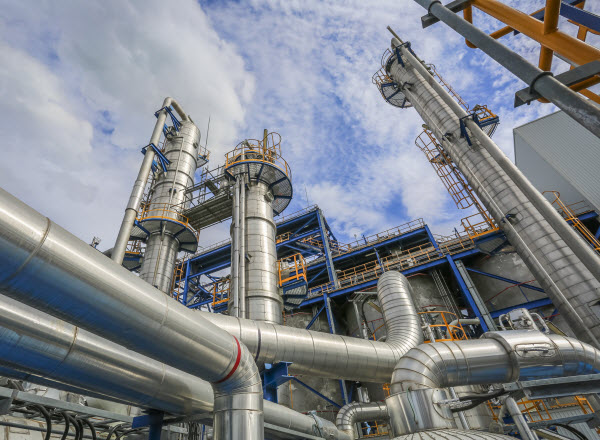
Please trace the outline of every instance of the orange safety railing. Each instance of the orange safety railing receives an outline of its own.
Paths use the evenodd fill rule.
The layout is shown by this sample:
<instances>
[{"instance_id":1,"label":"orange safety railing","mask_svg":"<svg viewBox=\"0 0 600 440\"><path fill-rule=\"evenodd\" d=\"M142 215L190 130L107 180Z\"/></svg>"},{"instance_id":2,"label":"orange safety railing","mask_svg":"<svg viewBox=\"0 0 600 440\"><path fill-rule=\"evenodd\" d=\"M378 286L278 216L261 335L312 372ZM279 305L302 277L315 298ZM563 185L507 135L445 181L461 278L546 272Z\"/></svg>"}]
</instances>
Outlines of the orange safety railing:
<instances>
[{"instance_id":1,"label":"orange safety railing","mask_svg":"<svg viewBox=\"0 0 600 440\"><path fill-rule=\"evenodd\" d=\"M532 400L522 399L517 402L522 413L527 418L529 422L542 421L546 421L553 420L551 410L569 407L579 407L583 414L589 414L595 412L588 400L583 396L573 396L564 398L554 398L545 400L539 399ZM494 420L498 422L498 411L501 407L488 401L487 406L491 413Z\"/></svg>"},{"instance_id":2,"label":"orange safety railing","mask_svg":"<svg viewBox=\"0 0 600 440\"><path fill-rule=\"evenodd\" d=\"M213 300L212 303L213 308L220 304L226 303L229 301L230 285L230 278L221 278L223 279L214 282L207 290L212 293Z\"/></svg>"},{"instance_id":3,"label":"orange safety railing","mask_svg":"<svg viewBox=\"0 0 600 440\"><path fill-rule=\"evenodd\" d=\"M177 222L193 231L196 236L199 234L190 226L189 219L180 212L178 205L149 203L142 206L139 214L138 215L138 221L141 221L153 219L166 219Z\"/></svg>"},{"instance_id":4,"label":"orange safety railing","mask_svg":"<svg viewBox=\"0 0 600 440\"><path fill-rule=\"evenodd\" d=\"M171 286L171 293L172 297L179 301L184 291L185 285L183 281L185 277L184 260L177 260L174 268L174 272L172 281Z\"/></svg>"},{"instance_id":5,"label":"orange safety railing","mask_svg":"<svg viewBox=\"0 0 600 440\"><path fill-rule=\"evenodd\" d=\"M302 280L307 281L305 261L303 257L300 253L298 253L277 261L278 267L279 285L280 287L289 282Z\"/></svg>"},{"instance_id":6,"label":"orange safety railing","mask_svg":"<svg viewBox=\"0 0 600 440\"><path fill-rule=\"evenodd\" d=\"M436 249L432 244L428 243L411 248L396 255L392 255L373 261L342 271L338 272L338 285L334 286L330 283L326 283L315 287L310 290L310 298L315 297L339 289L357 285L373 279L379 278L384 271L393 270L401 270L443 258L447 255L451 255L472 248L474 244L470 237L460 236L438 244L439 249Z\"/></svg>"},{"instance_id":7,"label":"orange safety railing","mask_svg":"<svg viewBox=\"0 0 600 440\"><path fill-rule=\"evenodd\" d=\"M415 140L415 144L424 153L459 209L465 209L471 206L475 203L475 198L469 185L463 175L455 166L450 156L438 142L434 135L429 129L425 129Z\"/></svg>"},{"instance_id":8,"label":"orange safety railing","mask_svg":"<svg viewBox=\"0 0 600 440\"><path fill-rule=\"evenodd\" d=\"M471 239L474 239L479 237L499 230L499 228L494 220L485 209L483 212L479 212L470 216L463 218L461 221L462 226Z\"/></svg>"},{"instance_id":9,"label":"orange safety railing","mask_svg":"<svg viewBox=\"0 0 600 440\"><path fill-rule=\"evenodd\" d=\"M560 199L560 193L557 191L546 191L542 194L551 194L555 197L551 202L567 222L571 222L574 229L576 229L585 240L593 247L595 251L600 253L600 242L594 235L579 219L576 213Z\"/></svg>"},{"instance_id":10,"label":"orange safety railing","mask_svg":"<svg viewBox=\"0 0 600 440\"><path fill-rule=\"evenodd\" d=\"M140 240L132 240L127 243L126 249L126 253L131 254L141 254L143 250L142 245L142 241Z\"/></svg>"},{"instance_id":11,"label":"orange safety railing","mask_svg":"<svg viewBox=\"0 0 600 440\"><path fill-rule=\"evenodd\" d=\"M432 330L434 341L430 339L423 341L426 343L448 341L464 340L468 339L466 333L459 320L457 315L451 312L445 311L428 311L424 312L419 312L419 315L431 316L432 322L436 322L436 318L439 316L443 323L435 324L425 324ZM453 324L451 323L456 320L458 324Z\"/></svg>"},{"instance_id":12,"label":"orange safety railing","mask_svg":"<svg viewBox=\"0 0 600 440\"><path fill-rule=\"evenodd\" d=\"M231 151L226 154L225 168L244 163L251 162L265 162L281 170L287 176L291 179L291 171L287 163L281 156L281 138L278 133L272 132L267 135L266 140L247 139L241 142Z\"/></svg>"},{"instance_id":13,"label":"orange safety railing","mask_svg":"<svg viewBox=\"0 0 600 440\"><path fill-rule=\"evenodd\" d=\"M368 428L361 425L361 438L366 438L385 435L389 434L388 425L385 423L378 423L376 420L371 422L367 422L371 430L371 433L367 434Z\"/></svg>"}]
</instances>

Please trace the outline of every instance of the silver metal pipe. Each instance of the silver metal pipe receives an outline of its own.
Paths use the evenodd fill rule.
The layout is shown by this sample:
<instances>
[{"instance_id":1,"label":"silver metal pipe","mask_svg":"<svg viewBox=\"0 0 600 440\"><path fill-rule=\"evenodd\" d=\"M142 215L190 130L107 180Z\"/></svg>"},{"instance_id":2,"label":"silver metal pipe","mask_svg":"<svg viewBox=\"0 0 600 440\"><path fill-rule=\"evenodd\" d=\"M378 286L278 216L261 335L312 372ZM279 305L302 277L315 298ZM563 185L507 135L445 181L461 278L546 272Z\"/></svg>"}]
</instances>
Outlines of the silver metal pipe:
<instances>
[{"instance_id":1,"label":"silver metal pipe","mask_svg":"<svg viewBox=\"0 0 600 440\"><path fill-rule=\"evenodd\" d=\"M345 433L352 438L358 438L355 427L356 423L378 421L387 422L389 418L386 405L384 402L378 402L364 403L354 402L343 406L339 411L336 417L336 425L339 430Z\"/></svg>"},{"instance_id":2,"label":"silver metal pipe","mask_svg":"<svg viewBox=\"0 0 600 440\"><path fill-rule=\"evenodd\" d=\"M445 429L441 430L437 430L418 432L394 437L393 440L505 440L514 439L514 437L489 432L475 431L465 431L457 429Z\"/></svg>"},{"instance_id":3,"label":"silver metal pipe","mask_svg":"<svg viewBox=\"0 0 600 440\"><path fill-rule=\"evenodd\" d=\"M239 302L238 309L238 316L241 318L246 318L246 279L247 275L246 270L246 181L246 174L241 174L237 177L241 179L240 194L240 204L239 217L240 223L239 234L240 238L239 249L239 289L238 298Z\"/></svg>"},{"instance_id":4,"label":"silver metal pipe","mask_svg":"<svg viewBox=\"0 0 600 440\"><path fill-rule=\"evenodd\" d=\"M515 400L511 397L507 397L504 402L504 404L506 407L515 424L522 440L539 440L529 427L518 406Z\"/></svg>"},{"instance_id":5,"label":"silver metal pipe","mask_svg":"<svg viewBox=\"0 0 600 440\"><path fill-rule=\"evenodd\" d=\"M272 206L273 196L267 184L260 182L249 182L248 188L241 188L246 191L245 198L245 243L248 259L245 263L247 315L249 319L277 324L283 324L283 300L279 292L277 269L276 230Z\"/></svg>"},{"instance_id":6,"label":"silver metal pipe","mask_svg":"<svg viewBox=\"0 0 600 440\"><path fill-rule=\"evenodd\" d=\"M406 63L404 68L395 59L388 72L397 84L407 84L403 92L449 154L497 223L501 226L510 242L516 247L518 253L562 314L568 316L569 324L579 339L600 346L600 318L590 305L597 302L600 283L574 253L533 203L516 184L511 175L506 172L477 138L471 137L472 147L461 134L458 119L467 115L439 85L434 85L431 73L421 74L422 64L409 52L410 56L404 58L413 64ZM488 138L489 144L499 151L498 147ZM394 38L393 44L398 44Z\"/></svg>"},{"instance_id":7,"label":"silver metal pipe","mask_svg":"<svg viewBox=\"0 0 600 440\"><path fill-rule=\"evenodd\" d=\"M429 12L454 30L520 79L530 86L542 96L546 98L591 132L600 138L600 111L594 104L565 85L551 75L542 75L543 71L487 34L444 6L440 1L432 0L414 0Z\"/></svg>"},{"instance_id":8,"label":"silver metal pipe","mask_svg":"<svg viewBox=\"0 0 600 440\"><path fill-rule=\"evenodd\" d=\"M378 298L381 305L388 336L385 342L381 342L266 323L217 314L202 312L196 312L234 336L244 343L255 357L258 363L275 363L281 361L293 362L291 369L296 374L305 374L338 379L357 380L367 382L387 382L398 360L413 347L423 343L423 338L419 319L411 297L410 286L407 279L399 272L387 271L378 281Z\"/></svg>"},{"instance_id":9,"label":"silver metal pipe","mask_svg":"<svg viewBox=\"0 0 600 440\"><path fill-rule=\"evenodd\" d=\"M182 216L182 212L189 207L192 196L185 191L194 185L194 175L198 165L198 148L200 140L200 131L191 120L183 120L177 132L173 132L165 139L164 154L169 161L168 168L157 174L156 181L151 189L151 199L142 219L143 227L150 232L139 276L144 280L167 294L171 294L176 260L183 242L196 239L195 235L183 233L186 228L190 229L186 219Z\"/></svg>"},{"instance_id":10,"label":"silver metal pipe","mask_svg":"<svg viewBox=\"0 0 600 440\"><path fill-rule=\"evenodd\" d=\"M531 380L540 378L573 376L600 371L600 351L592 346L572 338L558 335L547 335L534 330L514 330L510 331L484 333L482 339L424 344L409 351L398 363L392 376L391 389L392 394L423 388L442 388L454 386L476 385L513 382L519 380Z\"/></svg>"},{"instance_id":11,"label":"silver metal pipe","mask_svg":"<svg viewBox=\"0 0 600 440\"><path fill-rule=\"evenodd\" d=\"M120 402L179 415L191 415L213 411L213 391L211 384L187 373L146 357L17 301L2 295L0 299L0 356L1 362L0 375L81 394ZM286 407L264 401L265 422L307 434L314 433L316 421L313 417L303 415ZM345 440L345 435L336 431L335 426L319 419L336 439Z\"/></svg>"},{"instance_id":12,"label":"silver metal pipe","mask_svg":"<svg viewBox=\"0 0 600 440\"><path fill-rule=\"evenodd\" d=\"M165 295L14 197L0 188L0 266L4 268L0 276L0 288L8 295L41 310L49 311L56 316L143 354L211 382L215 392L215 438L262 439L262 387L258 369L244 344L212 324L198 314ZM232 420L243 424L244 428L230 429L228 423ZM228 437L227 431L235 437Z\"/></svg>"},{"instance_id":13,"label":"silver metal pipe","mask_svg":"<svg viewBox=\"0 0 600 440\"><path fill-rule=\"evenodd\" d=\"M120 264L122 264L127 244L130 238L133 225L137 215L144 192L151 170L155 154L150 147L146 152L127 205L124 216L111 256L112 260ZM167 117L167 113L164 108L172 105L182 119L187 121L187 116L183 111L179 105L173 98L167 97L163 102L163 108L158 114L157 120L149 143L153 144L157 146Z\"/></svg>"},{"instance_id":14,"label":"silver metal pipe","mask_svg":"<svg viewBox=\"0 0 600 440\"><path fill-rule=\"evenodd\" d=\"M465 415L464 411L459 411L458 414L459 419L462 426L462 429L466 430L470 430L470 427ZM458 398L454 388L450 387L448 390L452 399L456 399Z\"/></svg>"},{"instance_id":15,"label":"silver metal pipe","mask_svg":"<svg viewBox=\"0 0 600 440\"><path fill-rule=\"evenodd\" d=\"M240 195L241 191L240 186L240 177L238 176L235 181L233 192L233 208L231 238L232 247L231 256L231 298L232 298L230 314L235 317L239 317L239 289L240 271L239 269L240 255Z\"/></svg>"},{"instance_id":16,"label":"silver metal pipe","mask_svg":"<svg viewBox=\"0 0 600 440\"><path fill-rule=\"evenodd\" d=\"M465 120L467 126L472 134L490 154L492 157L526 195L534 206L542 213L544 217L581 260L584 265L593 273L596 278L600 280L600 258L573 228L565 220L541 193L531 183L517 167L470 117ZM407 57L410 63L427 81L436 91L448 106L460 117L466 117L467 113L458 103L427 70L423 64L406 48L402 46L401 51L403 56Z\"/></svg>"},{"instance_id":17,"label":"silver metal pipe","mask_svg":"<svg viewBox=\"0 0 600 440\"><path fill-rule=\"evenodd\" d=\"M424 430L453 428L454 422L447 406L436 402L445 401L443 388L458 386L504 383L541 378L575 376L600 371L600 351L588 344L565 336L547 335L535 330L515 330L509 331L484 333L482 339L424 344L409 351L398 363L392 376L390 394L386 401L391 420L390 425L395 435Z\"/></svg>"}]
</instances>

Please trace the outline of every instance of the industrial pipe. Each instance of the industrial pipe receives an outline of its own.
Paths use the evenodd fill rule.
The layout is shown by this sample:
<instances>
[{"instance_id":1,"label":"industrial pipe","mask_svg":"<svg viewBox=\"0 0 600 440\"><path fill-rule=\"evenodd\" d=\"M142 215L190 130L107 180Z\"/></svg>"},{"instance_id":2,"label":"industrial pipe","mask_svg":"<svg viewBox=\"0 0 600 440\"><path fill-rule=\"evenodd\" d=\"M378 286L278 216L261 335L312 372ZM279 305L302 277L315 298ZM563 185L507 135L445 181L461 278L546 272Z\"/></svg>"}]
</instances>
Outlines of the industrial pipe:
<instances>
[{"instance_id":1,"label":"industrial pipe","mask_svg":"<svg viewBox=\"0 0 600 440\"><path fill-rule=\"evenodd\" d=\"M240 223L239 228L239 236L240 240L239 247L239 270L238 315L235 315L241 318L246 318L246 238L246 174L241 174L237 176L241 180L240 184L239 205L239 219Z\"/></svg>"},{"instance_id":2,"label":"industrial pipe","mask_svg":"<svg viewBox=\"0 0 600 440\"><path fill-rule=\"evenodd\" d=\"M409 54L404 59L412 63L401 65L395 58L388 66L388 72L396 83L403 85L403 92L430 128L461 171L498 224L502 227L509 241L514 245L524 262L562 313L569 318L569 324L578 338L600 347L600 316L596 315L590 304L600 296L600 283L559 236L544 216L520 189L512 178L497 162L475 137L471 138L472 147L461 134L458 120L466 114L442 87L435 84L430 72L420 73L422 65L409 51L402 51ZM486 136L489 144L499 151L498 147ZM393 38L392 47L397 47L399 42ZM562 219L565 227L569 227Z\"/></svg>"},{"instance_id":3,"label":"industrial pipe","mask_svg":"<svg viewBox=\"0 0 600 440\"><path fill-rule=\"evenodd\" d=\"M448 403L450 398L444 388L458 386L494 384L553 377L567 377L600 372L600 351L590 345L574 339L558 335L547 335L535 330L514 330L510 331L484 333L482 339L424 344L409 351L398 363L392 376L390 394L386 400L392 432L396 435L425 430L456 428Z\"/></svg>"},{"instance_id":4,"label":"industrial pipe","mask_svg":"<svg viewBox=\"0 0 600 440\"><path fill-rule=\"evenodd\" d=\"M196 415L200 413L213 413L213 391L209 383L189 374L139 354L12 299L2 295L0 299L0 365L0 375L89 396L126 403L148 409L158 410L178 415ZM264 401L265 423L309 434L315 433L315 419L279 405ZM318 419L336 439L345 440L345 435L323 420Z\"/></svg>"},{"instance_id":5,"label":"industrial pipe","mask_svg":"<svg viewBox=\"0 0 600 440\"><path fill-rule=\"evenodd\" d=\"M403 435L393 438L393 440L510 440L510 439L514 440L514 437L489 432L475 431L466 431L455 429L446 429L442 430L434 430L414 433Z\"/></svg>"},{"instance_id":6,"label":"industrial pipe","mask_svg":"<svg viewBox=\"0 0 600 440\"><path fill-rule=\"evenodd\" d=\"M504 405L515 423L520 436L522 440L539 440L529 427L526 420L523 416L519 407L514 398L509 396L504 400Z\"/></svg>"},{"instance_id":7,"label":"industrial pipe","mask_svg":"<svg viewBox=\"0 0 600 440\"><path fill-rule=\"evenodd\" d=\"M550 74L545 74L542 70L508 48L455 13L451 11L438 0L414 0L430 13L458 33L516 76L541 95L550 101L596 136L600 137L600 111L593 103L588 101L555 78Z\"/></svg>"},{"instance_id":8,"label":"industrial pipe","mask_svg":"<svg viewBox=\"0 0 600 440\"><path fill-rule=\"evenodd\" d=\"M467 118L467 113L458 103L427 70L423 64L405 47L401 47L402 56L406 57L411 65L426 79L428 84L433 88L458 117L463 119L472 134L490 154L521 190L573 251L581 260L584 265L600 280L600 258L577 232L565 220L541 193L531 183L516 166L478 125L471 118Z\"/></svg>"},{"instance_id":9,"label":"industrial pipe","mask_svg":"<svg viewBox=\"0 0 600 440\"><path fill-rule=\"evenodd\" d=\"M231 230L231 260L230 289L231 307L230 314L235 317L239 316L239 302L240 260L239 256L240 252L240 201L241 185L240 178L237 177L234 184L233 195L233 208Z\"/></svg>"},{"instance_id":10,"label":"industrial pipe","mask_svg":"<svg viewBox=\"0 0 600 440\"><path fill-rule=\"evenodd\" d=\"M377 295L380 303L387 332L386 342L375 341L278 325L204 312L197 313L237 338L246 345L258 363L293 362L291 368L295 374L304 374L322 377L380 383L389 381L395 365L402 356L412 348L422 343L423 339L419 318L414 306L408 281L400 272L388 271L380 277L377 287Z\"/></svg>"},{"instance_id":11,"label":"industrial pipe","mask_svg":"<svg viewBox=\"0 0 600 440\"><path fill-rule=\"evenodd\" d=\"M389 418L386 406L384 402L374 402L366 403L354 402L343 406L339 411L336 417L336 425L339 430L345 433L353 439L357 438L355 431L355 424L362 422L369 422L378 421L387 422Z\"/></svg>"},{"instance_id":12,"label":"industrial pipe","mask_svg":"<svg viewBox=\"0 0 600 440\"><path fill-rule=\"evenodd\" d=\"M132 228L136 218L152 166L155 155L153 148L148 148L146 152L132 190L125 212L115 244L112 251L111 257L113 261L122 264L125 254L126 247L131 235ZM158 145L167 115L165 108L171 106L177 111L182 120L188 120L188 118L180 106L173 98L167 97L163 102L162 108L158 113L157 119L149 144Z\"/></svg>"},{"instance_id":13,"label":"industrial pipe","mask_svg":"<svg viewBox=\"0 0 600 440\"><path fill-rule=\"evenodd\" d=\"M61 318L131 349L211 382L215 393L215 438L263 439L262 388L258 369L244 344L163 293L52 222L0 188L0 266L4 268L0 276L0 288L8 295L41 310L46 310Z\"/></svg>"}]
</instances>

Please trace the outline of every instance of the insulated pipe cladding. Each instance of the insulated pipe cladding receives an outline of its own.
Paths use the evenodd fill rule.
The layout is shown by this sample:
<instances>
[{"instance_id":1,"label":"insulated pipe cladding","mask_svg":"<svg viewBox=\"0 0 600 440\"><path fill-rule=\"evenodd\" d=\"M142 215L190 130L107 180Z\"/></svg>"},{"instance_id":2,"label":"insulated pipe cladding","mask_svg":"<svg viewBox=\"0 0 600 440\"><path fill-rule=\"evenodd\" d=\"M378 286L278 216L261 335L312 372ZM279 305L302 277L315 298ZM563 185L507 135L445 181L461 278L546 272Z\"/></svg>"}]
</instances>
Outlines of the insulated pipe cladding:
<instances>
[{"instance_id":1,"label":"insulated pipe cladding","mask_svg":"<svg viewBox=\"0 0 600 440\"><path fill-rule=\"evenodd\" d=\"M555 377L562 377L596 373L600 370L600 351L588 344L565 336L549 335L533 330L515 330L509 331L484 333L483 339L423 344L409 351L399 362L392 376L390 396L386 399L393 435L401 435L432 429L451 429L456 428L450 409L443 402L449 400L444 388L460 386L492 384Z\"/></svg>"},{"instance_id":2,"label":"insulated pipe cladding","mask_svg":"<svg viewBox=\"0 0 600 440\"><path fill-rule=\"evenodd\" d=\"M408 280L400 272L388 271L380 277L377 287L378 299L380 303L387 332L386 342L375 341L278 325L204 312L196 312L206 319L230 333L246 345L258 363L292 362L291 370L296 374L309 374L314 376L383 383L388 381L396 363L409 350L423 342L421 323L413 303Z\"/></svg>"},{"instance_id":3,"label":"insulated pipe cladding","mask_svg":"<svg viewBox=\"0 0 600 440\"><path fill-rule=\"evenodd\" d=\"M132 229L143 198L144 190L151 171L155 153L152 148L148 148L132 190L115 244L111 257L117 264L122 264L125 254L126 247L131 235ZM166 107L172 106L179 115L183 121L187 121L188 117L177 102L173 98L167 97L164 101L161 109L157 113L157 119L149 144L158 145L167 115Z\"/></svg>"},{"instance_id":4,"label":"insulated pipe cladding","mask_svg":"<svg viewBox=\"0 0 600 440\"><path fill-rule=\"evenodd\" d=\"M244 344L153 287L4 191L0 188L0 266L4 269L0 275L0 289L8 295L39 309L46 310L79 326L169 365L186 371L212 383L215 392L214 417L215 439L263 439L262 387L258 369Z\"/></svg>"},{"instance_id":5,"label":"insulated pipe cladding","mask_svg":"<svg viewBox=\"0 0 600 440\"><path fill-rule=\"evenodd\" d=\"M192 196L185 191L194 185L194 174L197 168L198 152L200 137L200 131L191 120L183 120L178 131L173 130L165 137L164 154L169 162L166 169L159 173L151 190L150 204L146 208L143 216L145 228L150 232L147 242L143 260L140 270L140 278L167 294L171 294L174 272L177 256L182 247L182 241L198 239L192 234L181 233L190 227L182 216L182 212L189 207Z\"/></svg>"},{"instance_id":6,"label":"insulated pipe cladding","mask_svg":"<svg viewBox=\"0 0 600 440\"><path fill-rule=\"evenodd\" d=\"M387 422L389 417L385 403L381 402L373 402L367 403L353 402L342 407L339 411L336 417L336 425L339 430L345 433L353 439L357 438L355 425L360 422L369 422L376 421Z\"/></svg>"},{"instance_id":7,"label":"insulated pipe cladding","mask_svg":"<svg viewBox=\"0 0 600 440\"><path fill-rule=\"evenodd\" d=\"M555 214L547 213L530 191L524 192L517 168L500 159L505 156L492 140L475 127L464 110L454 102L452 97L434 80L419 60L394 38L392 44L393 52L401 54L402 64L398 62L397 55L392 55L386 66L386 71L420 115L464 175L474 191L513 245L524 262L559 310L567 319L576 336L584 341L600 347L600 315L594 306L600 298L600 283L586 266L588 262L580 259L574 252L577 242L568 245L562 237L569 235L560 228L562 235L557 233L558 227L553 227ZM459 121L465 117L470 131L470 143L461 134Z\"/></svg>"},{"instance_id":8,"label":"insulated pipe cladding","mask_svg":"<svg viewBox=\"0 0 600 440\"><path fill-rule=\"evenodd\" d=\"M204 422L209 424L212 420L213 405L213 389L209 383L189 374L137 353L0 294L0 366L0 374L10 377L102 399L115 400L154 410L159 410L178 415L195 415L207 413ZM337 431L333 424L321 419L303 415L285 407L264 401L265 422L277 426L312 435L318 422L328 434L339 440L347 440L346 434Z\"/></svg>"}]
</instances>

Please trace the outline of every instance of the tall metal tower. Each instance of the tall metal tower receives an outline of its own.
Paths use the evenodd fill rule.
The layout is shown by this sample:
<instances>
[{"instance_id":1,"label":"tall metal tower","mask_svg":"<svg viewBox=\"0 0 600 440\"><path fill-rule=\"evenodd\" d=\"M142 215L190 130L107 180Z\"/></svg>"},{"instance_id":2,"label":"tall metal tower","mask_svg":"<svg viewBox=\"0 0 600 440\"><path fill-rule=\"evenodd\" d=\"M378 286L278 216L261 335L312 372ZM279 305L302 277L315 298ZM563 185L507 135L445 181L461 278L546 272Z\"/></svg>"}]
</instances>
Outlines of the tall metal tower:
<instances>
[{"instance_id":1,"label":"tall metal tower","mask_svg":"<svg viewBox=\"0 0 600 440\"><path fill-rule=\"evenodd\" d=\"M280 324L282 323L283 300L279 289L276 244L276 227L273 216L282 212L290 203L293 192L291 181L291 170L281 155L281 136L277 133L269 133L265 129L262 140L248 139L241 142L226 157L225 172L234 183L233 198L233 209L231 233L232 242L231 263L231 315Z\"/></svg>"},{"instance_id":2,"label":"tall metal tower","mask_svg":"<svg viewBox=\"0 0 600 440\"><path fill-rule=\"evenodd\" d=\"M391 50L382 63L383 73L387 80L377 85L385 99L392 105L403 108L408 104L416 109L441 147L451 158L474 192L511 243L562 314L566 316L573 330L579 338L600 347L600 283L589 268L598 258L590 248L535 189L483 130L475 112L468 113L437 80L422 60L417 57L410 45L394 37Z\"/></svg>"}]
</instances>

